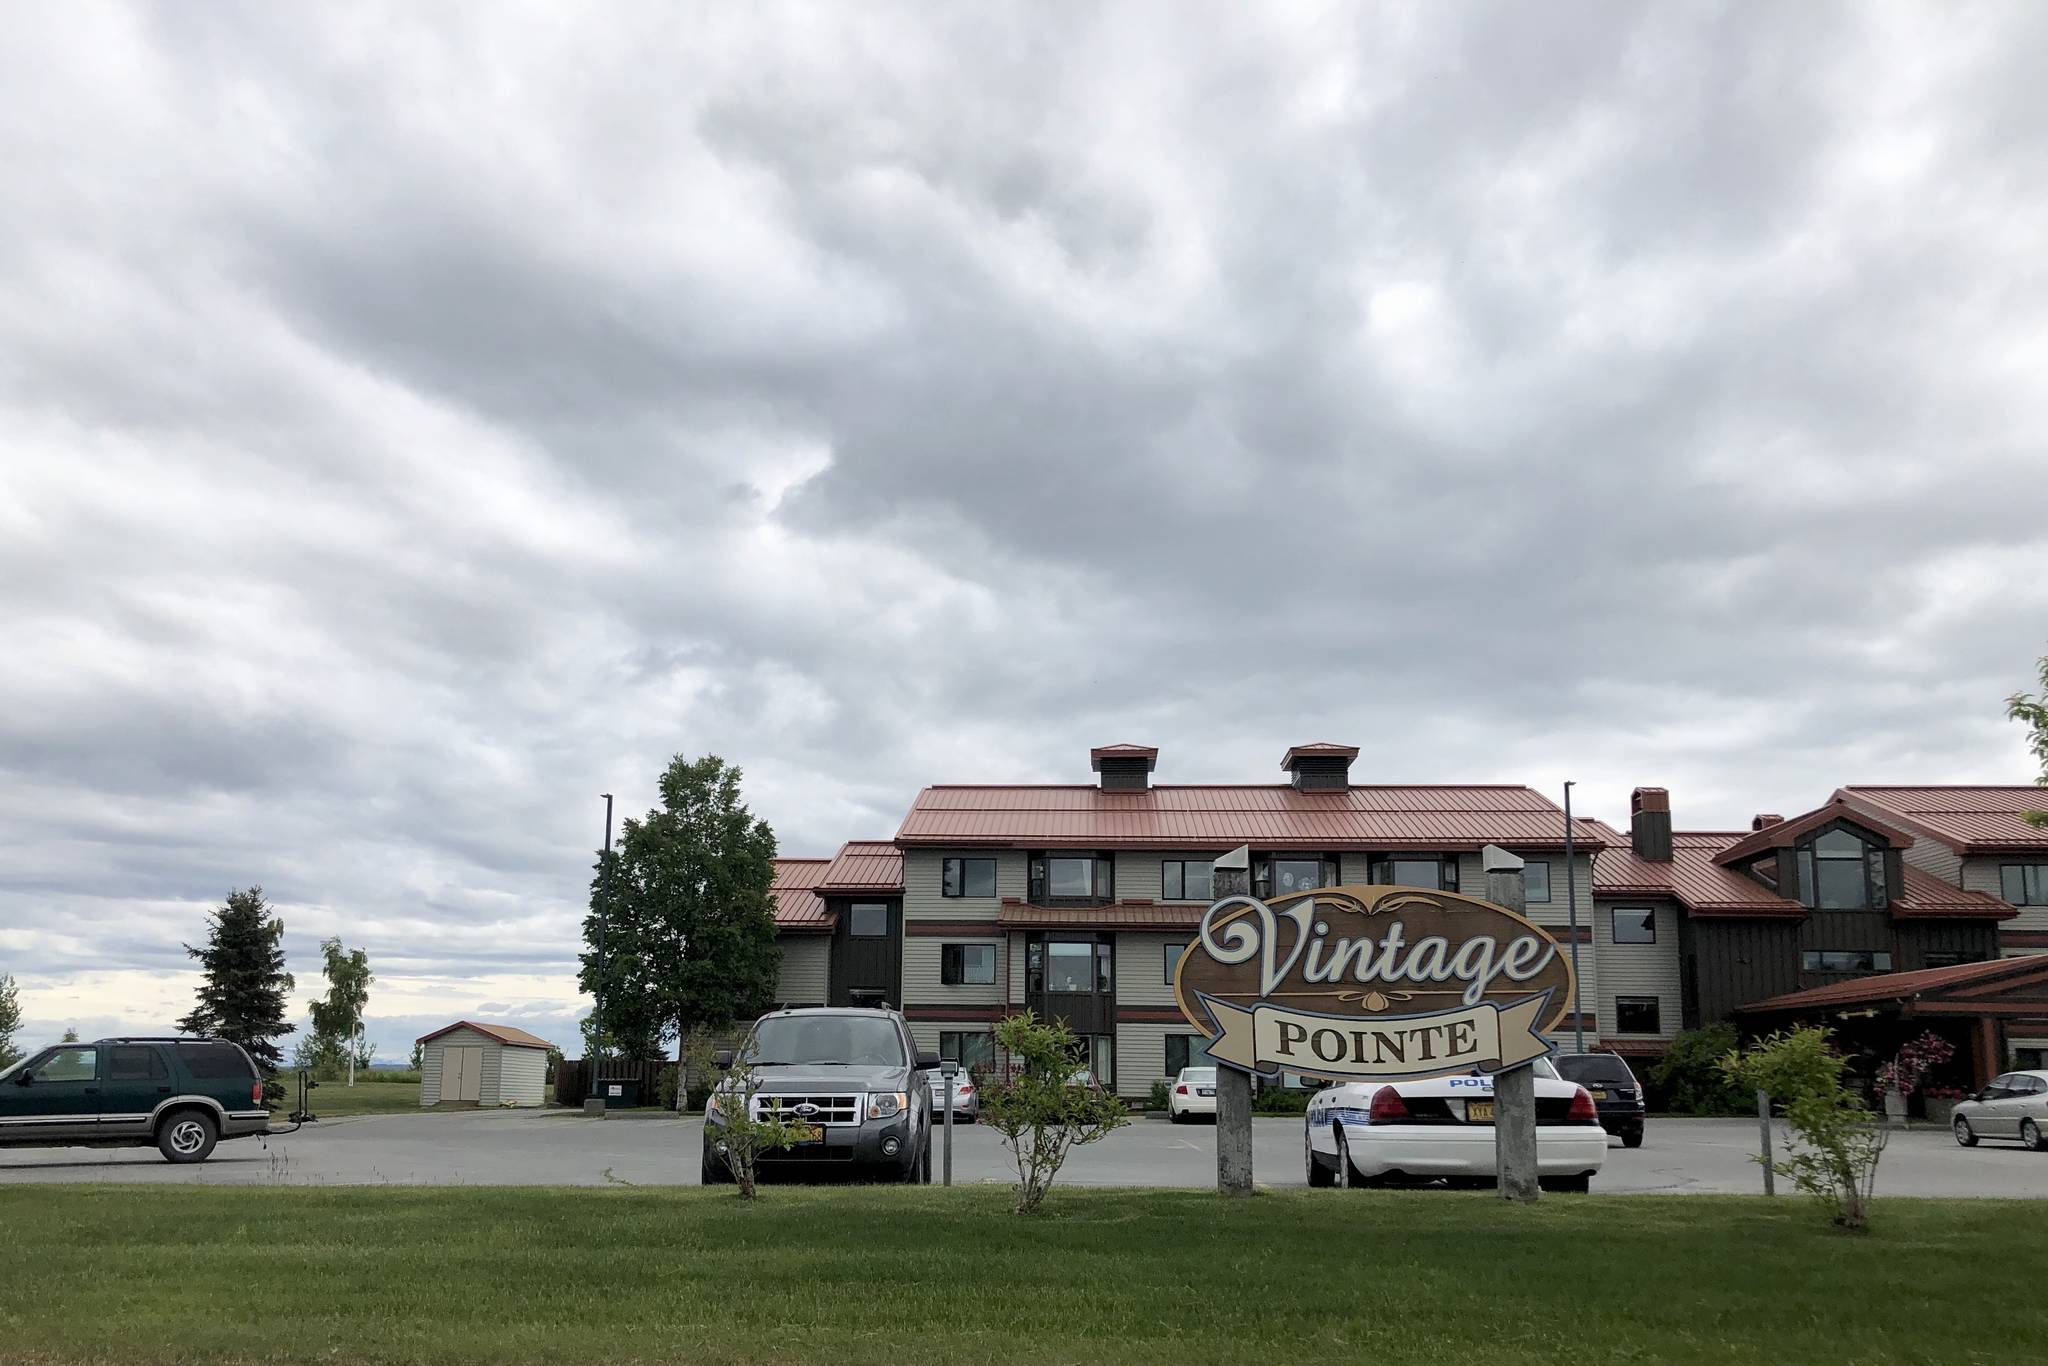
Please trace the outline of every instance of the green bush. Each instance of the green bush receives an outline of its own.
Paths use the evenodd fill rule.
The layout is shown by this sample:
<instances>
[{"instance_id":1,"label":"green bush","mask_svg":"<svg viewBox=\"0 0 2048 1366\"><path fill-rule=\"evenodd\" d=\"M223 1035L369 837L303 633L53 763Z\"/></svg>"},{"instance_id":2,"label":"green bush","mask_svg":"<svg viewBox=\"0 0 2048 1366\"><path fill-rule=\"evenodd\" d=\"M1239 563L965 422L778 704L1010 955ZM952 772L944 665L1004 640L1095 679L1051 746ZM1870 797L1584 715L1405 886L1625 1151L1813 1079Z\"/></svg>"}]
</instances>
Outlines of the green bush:
<instances>
[{"instance_id":1,"label":"green bush","mask_svg":"<svg viewBox=\"0 0 2048 1366\"><path fill-rule=\"evenodd\" d=\"M1722 1059L1738 1048L1738 1035L1733 1025L1722 1023L1703 1029L1679 1033L1662 1058L1648 1070L1650 1107L1678 1115L1725 1116L1752 1114L1756 1111L1753 1092L1746 1091L1721 1068Z\"/></svg>"},{"instance_id":2,"label":"green bush","mask_svg":"<svg viewBox=\"0 0 2048 1366\"><path fill-rule=\"evenodd\" d=\"M1170 1109L1170 1089L1167 1081L1162 1079L1153 1081L1146 1104L1147 1108L1154 1111L1164 1111Z\"/></svg>"},{"instance_id":3,"label":"green bush","mask_svg":"<svg viewBox=\"0 0 2048 1366\"><path fill-rule=\"evenodd\" d=\"M384 1084L419 1084L422 1078L419 1071L407 1069L357 1069L356 1080L359 1085L366 1082Z\"/></svg>"},{"instance_id":4,"label":"green bush","mask_svg":"<svg viewBox=\"0 0 2048 1366\"><path fill-rule=\"evenodd\" d=\"M1300 1115L1306 1113L1312 1093L1308 1091L1277 1086L1268 1086L1260 1091L1253 1099L1253 1113L1267 1115Z\"/></svg>"},{"instance_id":5,"label":"green bush","mask_svg":"<svg viewBox=\"0 0 2048 1366\"><path fill-rule=\"evenodd\" d=\"M667 1067L660 1072L657 1087L657 1094L660 1107L664 1110L671 1111L676 1109L678 1082L680 1067Z\"/></svg>"},{"instance_id":6,"label":"green bush","mask_svg":"<svg viewBox=\"0 0 2048 1366\"><path fill-rule=\"evenodd\" d=\"M1729 1052L1721 1065L1735 1083L1749 1090L1762 1089L1781 1107L1794 1138L1787 1157L1771 1166L1829 1209L1836 1225L1855 1232L1867 1227L1877 1165L1889 1136L1882 1120L1867 1108L1842 1056L1824 1028L1804 1027L1769 1035L1746 1053Z\"/></svg>"}]
</instances>

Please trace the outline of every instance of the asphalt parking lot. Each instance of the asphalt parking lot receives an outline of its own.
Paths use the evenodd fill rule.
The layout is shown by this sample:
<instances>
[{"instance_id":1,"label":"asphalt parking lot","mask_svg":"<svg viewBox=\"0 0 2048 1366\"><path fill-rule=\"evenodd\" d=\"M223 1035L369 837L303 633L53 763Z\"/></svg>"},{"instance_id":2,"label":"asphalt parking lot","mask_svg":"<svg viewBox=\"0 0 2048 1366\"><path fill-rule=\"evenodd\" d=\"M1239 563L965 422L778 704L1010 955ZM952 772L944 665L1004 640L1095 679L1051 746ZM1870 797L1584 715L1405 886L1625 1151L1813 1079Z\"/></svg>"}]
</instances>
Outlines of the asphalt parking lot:
<instances>
[{"instance_id":1,"label":"asphalt parking lot","mask_svg":"<svg viewBox=\"0 0 2048 1366\"><path fill-rule=\"evenodd\" d=\"M0 1183L101 1181L244 1185L472 1184L479 1185L680 1185L697 1183L701 1120L668 1116L596 1119L565 1113L474 1111L365 1117L315 1125L289 1136L224 1143L204 1165L173 1167L151 1150L0 1149ZM1752 1161L1758 1134L1753 1120L1653 1120L1645 1147L1630 1151L1613 1142L1595 1191L1613 1193L1758 1192L1762 1181ZM1961 1150L1943 1129L1921 1128L1893 1135L1880 1169L1878 1194L2048 1199L2048 1157L1996 1142ZM1059 1180L1073 1184L1200 1187L1214 1183L1214 1130L1140 1116L1131 1126L1072 1154ZM1254 1158L1257 1181L1275 1187L1303 1185L1300 1118L1257 1119ZM1013 1177L998 1135L984 1127L955 1126L955 1183L1007 1182Z\"/></svg>"}]
</instances>

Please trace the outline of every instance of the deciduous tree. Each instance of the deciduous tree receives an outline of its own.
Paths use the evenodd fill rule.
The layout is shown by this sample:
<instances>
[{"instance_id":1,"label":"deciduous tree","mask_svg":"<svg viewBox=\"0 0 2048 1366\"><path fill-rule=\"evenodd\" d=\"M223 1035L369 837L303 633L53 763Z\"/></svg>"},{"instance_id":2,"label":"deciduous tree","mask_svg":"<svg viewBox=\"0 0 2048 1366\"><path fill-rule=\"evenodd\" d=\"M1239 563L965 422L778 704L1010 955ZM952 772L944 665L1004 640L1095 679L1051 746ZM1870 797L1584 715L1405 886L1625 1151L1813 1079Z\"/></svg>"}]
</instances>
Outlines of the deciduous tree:
<instances>
[{"instance_id":1,"label":"deciduous tree","mask_svg":"<svg viewBox=\"0 0 2048 1366\"><path fill-rule=\"evenodd\" d=\"M996 1045L1010 1056L1011 1071L1006 1080L982 1083L980 1122L1000 1133L1018 1172L1014 1212L1026 1215L1038 1210L1072 1147L1094 1143L1128 1122L1128 1114L1119 1100L1076 1082L1078 1040L1063 1021L1041 1022L1028 1011L1000 1022L994 1030Z\"/></svg>"},{"instance_id":2,"label":"deciduous tree","mask_svg":"<svg viewBox=\"0 0 2048 1366\"><path fill-rule=\"evenodd\" d=\"M660 777L661 805L639 820L627 818L612 858L610 905L604 917L604 978L598 980L598 951L604 882L604 856L592 881L580 980L585 991L600 988L606 1042L652 1049L668 1038L683 1040L698 1031L723 1031L762 1012L773 1000L782 953L776 941L770 893L776 844L773 831L740 800L741 771L714 755L691 761L677 755Z\"/></svg>"},{"instance_id":3,"label":"deciduous tree","mask_svg":"<svg viewBox=\"0 0 2048 1366\"><path fill-rule=\"evenodd\" d=\"M1876 1170L1888 1136L1881 1118L1873 1114L1845 1077L1846 1062L1821 1027L1804 1027L1767 1036L1746 1052L1729 1054L1722 1064L1733 1082L1765 1091L1782 1109L1795 1140L1786 1159L1771 1165L1830 1210L1838 1227L1857 1232L1867 1228Z\"/></svg>"},{"instance_id":4,"label":"deciduous tree","mask_svg":"<svg viewBox=\"0 0 2048 1366\"><path fill-rule=\"evenodd\" d=\"M203 976L194 1010L177 1022L181 1032L215 1035L241 1045L267 1073L275 1074L283 1060L276 1040L295 1031L286 1018L288 997L295 984L292 975L284 971L283 925L264 901L260 886L231 891L223 907L211 913L207 943L202 947L186 946L189 955L201 963Z\"/></svg>"},{"instance_id":5,"label":"deciduous tree","mask_svg":"<svg viewBox=\"0 0 2048 1366\"><path fill-rule=\"evenodd\" d=\"M12 975L0 974L0 1068L10 1065L22 1056L15 1040L21 1026L22 1018L17 985Z\"/></svg>"},{"instance_id":6,"label":"deciduous tree","mask_svg":"<svg viewBox=\"0 0 2048 1366\"><path fill-rule=\"evenodd\" d=\"M2042 771L2036 782L2048 787L2048 655L2038 660L2040 694L2016 693L2007 699L2008 717L2027 726L2029 732L2028 747ZM2025 820L2037 826L2048 827L2048 809L2025 812Z\"/></svg>"},{"instance_id":7,"label":"deciduous tree","mask_svg":"<svg viewBox=\"0 0 2048 1366\"><path fill-rule=\"evenodd\" d=\"M329 984L327 995L309 1005L314 1038L321 1041L320 1053L344 1061L348 1068L348 1085L354 1085L354 1071L359 1061L367 1067L367 1060L361 1058L357 1037L373 976L363 949L345 950L338 936L322 941L323 972Z\"/></svg>"}]
</instances>

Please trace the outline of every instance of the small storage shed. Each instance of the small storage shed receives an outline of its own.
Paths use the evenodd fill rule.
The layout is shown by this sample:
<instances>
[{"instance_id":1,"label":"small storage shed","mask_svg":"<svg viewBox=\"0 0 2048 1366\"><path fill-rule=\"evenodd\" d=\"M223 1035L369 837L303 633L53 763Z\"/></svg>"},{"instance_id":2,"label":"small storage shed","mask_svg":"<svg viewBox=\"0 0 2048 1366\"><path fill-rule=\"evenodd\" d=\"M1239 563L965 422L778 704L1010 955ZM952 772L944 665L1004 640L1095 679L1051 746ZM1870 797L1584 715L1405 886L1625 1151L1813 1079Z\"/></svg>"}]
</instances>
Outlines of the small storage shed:
<instances>
[{"instance_id":1,"label":"small storage shed","mask_svg":"<svg viewBox=\"0 0 2048 1366\"><path fill-rule=\"evenodd\" d=\"M462 1020L420 1038L422 1048L421 1107L450 1106L498 1107L502 1105L539 1107L544 1104L546 1057L553 1044L516 1027Z\"/></svg>"}]
</instances>

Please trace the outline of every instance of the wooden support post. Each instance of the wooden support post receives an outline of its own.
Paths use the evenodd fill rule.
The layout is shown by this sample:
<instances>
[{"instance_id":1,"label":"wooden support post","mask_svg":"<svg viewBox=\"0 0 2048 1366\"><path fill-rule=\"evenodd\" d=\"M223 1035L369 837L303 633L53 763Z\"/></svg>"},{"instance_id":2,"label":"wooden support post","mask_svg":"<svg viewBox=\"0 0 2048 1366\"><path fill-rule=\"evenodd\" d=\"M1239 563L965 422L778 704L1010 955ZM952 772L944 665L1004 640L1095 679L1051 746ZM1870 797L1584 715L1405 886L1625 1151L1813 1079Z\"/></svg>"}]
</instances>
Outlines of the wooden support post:
<instances>
[{"instance_id":1,"label":"wooden support post","mask_svg":"<svg viewBox=\"0 0 2048 1366\"><path fill-rule=\"evenodd\" d=\"M1501 1199L1518 1203L1535 1203L1540 1195L1533 1065L1525 1065L1495 1074L1493 1086L1497 1187ZM1490 844L1481 852L1487 879L1486 899L1519 915L1526 913L1525 867L1521 858Z\"/></svg>"},{"instance_id":2,"label":"wooden support post","mask_svg":"<svg viewBox=\"0 0 2048 1366\"><path fill-rule=\"evenodd\" d=\"M1250 1195L1253 1190L1252 1125L1252 1076L1231 1066L1217 1067L1217 1110L1215 1126L1218 1192L1228 1195ZM1250 886L1248 846L1242 846L1214 861L1212 895L1219 900L1232 895L1249 895Z\"/></svg>"}]
</instances>

